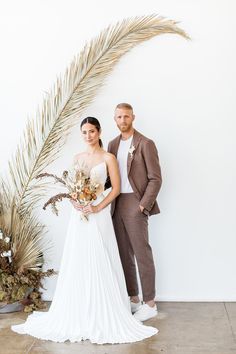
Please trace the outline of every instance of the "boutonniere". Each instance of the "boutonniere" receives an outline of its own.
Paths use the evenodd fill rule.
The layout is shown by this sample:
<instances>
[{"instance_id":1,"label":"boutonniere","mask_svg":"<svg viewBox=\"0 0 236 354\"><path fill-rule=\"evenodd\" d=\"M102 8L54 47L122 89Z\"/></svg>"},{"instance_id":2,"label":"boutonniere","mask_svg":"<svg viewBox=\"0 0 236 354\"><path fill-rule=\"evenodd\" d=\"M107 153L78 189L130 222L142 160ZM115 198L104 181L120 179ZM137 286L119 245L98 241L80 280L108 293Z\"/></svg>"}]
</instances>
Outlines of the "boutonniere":
<instances>
[{"instance_id":1,"label":"boutonniere","mask_svg":"<svg viewBox=\"0 0 236 354\"><path fill-rule=\"evenodd\" d=\"M128 152L129 152L131 158L133 158L133 154L135 150L135 146L134 145L130 145L132 146L130 147Z\"/></svg>"}]
</instances>

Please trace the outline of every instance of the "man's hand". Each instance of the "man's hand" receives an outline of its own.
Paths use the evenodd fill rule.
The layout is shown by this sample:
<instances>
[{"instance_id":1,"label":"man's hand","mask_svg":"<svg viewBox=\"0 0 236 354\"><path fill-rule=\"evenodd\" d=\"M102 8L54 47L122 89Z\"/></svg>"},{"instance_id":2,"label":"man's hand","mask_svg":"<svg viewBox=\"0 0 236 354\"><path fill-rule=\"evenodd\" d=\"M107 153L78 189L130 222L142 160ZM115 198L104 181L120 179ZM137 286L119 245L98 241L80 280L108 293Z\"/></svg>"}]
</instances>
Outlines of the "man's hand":
<instances>
[{"instance_id":1,"label":"man's hand","mask_svg":"<svg viewBox=\"0 0 236 354\"><path fill-rule=\"evenodd\" d=\"M141 212L143 212L144 208L142 205L139 205Z\"/></svg>"}]
</instances>

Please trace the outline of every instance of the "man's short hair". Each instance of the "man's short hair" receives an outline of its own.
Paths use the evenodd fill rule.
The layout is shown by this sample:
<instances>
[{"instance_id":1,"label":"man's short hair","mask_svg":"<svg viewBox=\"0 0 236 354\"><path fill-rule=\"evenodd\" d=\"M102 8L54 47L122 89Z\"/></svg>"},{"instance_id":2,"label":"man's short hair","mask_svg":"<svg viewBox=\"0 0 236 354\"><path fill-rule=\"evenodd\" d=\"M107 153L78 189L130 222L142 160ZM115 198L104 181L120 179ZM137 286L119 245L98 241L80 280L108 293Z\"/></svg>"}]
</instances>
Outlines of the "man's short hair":
<instances>
[{"instance_id":1,"label":"man's short hair","mask_svg":"<svg viewBox=\"0 0 236 354\"><path fill-rule=\"evenodd\" d=\"M128 109L132 111L133 113L133 108L130 104L126 103L119 103L116 107L116 109L123 109L121 108L126 109Z\"/></svg>"}]
</instances>

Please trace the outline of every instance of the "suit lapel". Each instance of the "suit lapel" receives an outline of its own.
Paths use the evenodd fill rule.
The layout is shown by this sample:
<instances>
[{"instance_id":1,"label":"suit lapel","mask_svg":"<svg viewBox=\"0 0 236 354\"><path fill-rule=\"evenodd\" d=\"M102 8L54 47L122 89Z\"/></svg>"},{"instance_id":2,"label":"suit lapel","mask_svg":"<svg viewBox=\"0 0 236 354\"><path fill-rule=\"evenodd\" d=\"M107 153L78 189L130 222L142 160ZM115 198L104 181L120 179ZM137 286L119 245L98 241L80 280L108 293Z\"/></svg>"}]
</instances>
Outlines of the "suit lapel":
<instances>
[{"instance_id":1,"label":"suit lapel","mask_svg":"<svg viewBox=\"0 0 236 354\"><path fill-rule=\"evenodd\" d=\"M117 159L117 155L120 142L121 136L120 134L115 140L112 147L112 151L111 151L116 157Z\"/></svg>"},{"instance_id":2,"label":"suit lapel","mask_svg":"<svg viewBox=\"0 0 236 354\"><path fill-rule=\"evenodd\" d=\"M133 138L131 143L131 147L133 147L133 151L131 154L130 152L128 153L127 162L127 174L129 175L133 159L134 159L135 150L136 150L138 145L140 141L142 136L138 131L134 130L134 133Z\"/></svg>"}]
</instances>

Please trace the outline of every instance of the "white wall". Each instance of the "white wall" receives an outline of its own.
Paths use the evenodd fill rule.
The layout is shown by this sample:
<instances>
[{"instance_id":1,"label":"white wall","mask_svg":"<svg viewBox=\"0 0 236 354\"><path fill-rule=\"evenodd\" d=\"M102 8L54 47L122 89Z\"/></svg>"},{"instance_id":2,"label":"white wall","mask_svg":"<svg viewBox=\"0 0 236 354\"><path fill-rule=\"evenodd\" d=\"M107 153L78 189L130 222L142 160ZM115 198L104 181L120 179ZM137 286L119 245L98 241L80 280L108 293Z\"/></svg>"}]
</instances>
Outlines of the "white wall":
<instances>
[{"instance_id":1,"label":"white wall","mask_svg":"<svg viewBox=\"0 0 236 354\"><path fill-rule=\"evenodd\" d=\"M210 300L236 300L235 270L236 266L235 250L236 246L235 189L236 172L235 155L235 123L236 101L233 96L236 90L235 19L236 4L234 0L178 0L147 0L142 2L121 0L117 2L106 0L95 1L55 0L22 0L2 2L0 16L1 55L0 60L0 87L1 109L0 150L1 171L4 171L22 133L27 117L33 115L45 92L50 89L57 75L62 72L86 41L96 35L109 24L129 16L157 13L179 21L192 38L191 42L172 35L157 37L133 50L123 58L99 93L94 103L83 116L90 114L99 118L103 127L103 140L105 144L118 133L113 120L113 109L118 102L127 101L134 106L137 118L136 128L157 142L163 174L163 185L159 197L161 215L150 218L150 240L153 247L157 272L157 300ZM61 210L58 218L49 212L38 211L41 219L48 227L49 231L45 238L52 241L53 247L48 257L48 265L58 269L69 215L69 209L66 203L60 205ZM59 172L70 164L74 154L82 148L79 129L74 129L59 160L47 170ZM56 277L46 282L47 290L44 295L47 300L52 297L56 281Z\"/></svg>"}]
</instances>

